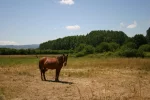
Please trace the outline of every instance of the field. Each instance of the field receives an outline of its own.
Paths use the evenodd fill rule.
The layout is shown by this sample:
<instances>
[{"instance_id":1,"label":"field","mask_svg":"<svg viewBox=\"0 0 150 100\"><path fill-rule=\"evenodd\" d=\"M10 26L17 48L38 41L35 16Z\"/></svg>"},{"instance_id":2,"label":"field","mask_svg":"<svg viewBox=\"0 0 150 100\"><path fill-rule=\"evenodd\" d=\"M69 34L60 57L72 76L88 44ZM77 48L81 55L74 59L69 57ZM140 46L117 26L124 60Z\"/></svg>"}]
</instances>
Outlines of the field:
<instances>
[{"instance_id":1,"label":"field","mask_svg":"<svg viewBox=\"0 0 150 100\"><path fill-rule=\"evenodd\" d=\"M39 59L32 55L21 56L0 56L0 100L150 100L150 59L146 58L105 58L87 57L83 57L79 58L69 57L67 66L63 67L61 71L60 78L60 82L54 82L55 70L49 70L46 74L48 81L41 81L40 74L38 67L38 63Z\"/></svg>"}]
</instances>

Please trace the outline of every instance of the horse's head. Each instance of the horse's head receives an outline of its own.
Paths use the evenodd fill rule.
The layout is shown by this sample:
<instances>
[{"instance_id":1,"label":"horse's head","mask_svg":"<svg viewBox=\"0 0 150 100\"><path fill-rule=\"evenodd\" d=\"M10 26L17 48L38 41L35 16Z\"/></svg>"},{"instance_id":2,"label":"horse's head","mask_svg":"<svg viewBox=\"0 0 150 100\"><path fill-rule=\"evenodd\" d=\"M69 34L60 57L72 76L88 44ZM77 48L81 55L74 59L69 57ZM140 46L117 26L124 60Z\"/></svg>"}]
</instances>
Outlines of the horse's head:
<instances>
[{"instance_id":1,"label":"horse's head","mask_svg":"<svg viewBox=\"0 0 150 100\"><path fill-rule=\"evenodd\" d=\"M63 55L57 57L57 58L59 62L59 64L66 66L67 64L68 55L63 54Z\"/></svg>"},{"instance_id":2,"label":"horse's head","mask_svg":"<svg viewBox=\"0 0 150 100\"><path fill-rule=\"evenodd\" d=\"M63 62L65 67L67 65L68 53L67 55L63 54L64 61Z\"/></svg>"}]
</instances>

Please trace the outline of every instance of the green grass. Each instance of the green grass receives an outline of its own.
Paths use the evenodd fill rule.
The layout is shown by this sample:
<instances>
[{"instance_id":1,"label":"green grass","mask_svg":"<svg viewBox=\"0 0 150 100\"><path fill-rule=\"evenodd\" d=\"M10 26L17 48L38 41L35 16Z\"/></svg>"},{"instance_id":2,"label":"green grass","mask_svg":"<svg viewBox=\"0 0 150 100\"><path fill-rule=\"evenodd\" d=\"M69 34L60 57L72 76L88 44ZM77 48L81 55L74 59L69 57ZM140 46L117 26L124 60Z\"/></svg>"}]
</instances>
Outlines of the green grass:
<instances>
[{"instance_id":1,"label":"green grass","mask_svg":"<svg viewBox=\"0 0 150 100\"><path fill-rule=\"evenodd\" d=\"M0 59L0 67L14 67L20 65L24 65L37 64L37 63L39 59L31 56L1 56Z\"/></svg>"}]
</instances>

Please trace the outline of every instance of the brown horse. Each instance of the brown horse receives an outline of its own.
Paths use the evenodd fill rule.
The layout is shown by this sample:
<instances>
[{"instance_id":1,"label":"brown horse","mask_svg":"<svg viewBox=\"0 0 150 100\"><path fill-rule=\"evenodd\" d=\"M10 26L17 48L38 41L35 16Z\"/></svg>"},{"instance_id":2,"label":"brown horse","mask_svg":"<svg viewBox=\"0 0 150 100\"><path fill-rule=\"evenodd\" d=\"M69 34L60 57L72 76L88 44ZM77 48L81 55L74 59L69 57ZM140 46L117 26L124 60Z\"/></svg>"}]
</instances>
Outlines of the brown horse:
<instances>
[{"instance_id":1,"label":"brown horse","mask_svg":"<svg viewBox=\"0 0 150 100\"><path fill-rule=\"evenodd\" d=\"M39 67L41 74L41 80L45 80L46 82L45 73L48 69L56 69L56 72L55 81L59 81L59 74L62 67L67 65L67 63L68 55L63 55L65 54L62 55L57 57L51 58L44 57L40 59L39 63Z\"/></svg>"}]
</instances>

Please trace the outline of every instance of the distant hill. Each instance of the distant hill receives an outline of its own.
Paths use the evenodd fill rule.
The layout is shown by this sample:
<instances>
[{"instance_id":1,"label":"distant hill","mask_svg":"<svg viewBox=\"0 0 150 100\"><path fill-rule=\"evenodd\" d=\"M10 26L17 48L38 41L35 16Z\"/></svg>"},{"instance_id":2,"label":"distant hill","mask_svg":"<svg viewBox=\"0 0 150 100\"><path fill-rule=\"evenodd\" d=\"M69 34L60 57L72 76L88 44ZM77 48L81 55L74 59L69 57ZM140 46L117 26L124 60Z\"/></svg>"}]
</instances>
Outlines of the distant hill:
<instances>
[{"instance_id":1,"label":"distant hill","mask_svg":"<svg viewBox=\"0 0 150 100\"><path fill-rule=\"evenodd\" d=\"M34 49L39 48L39 44L33 44L29 45L0 45L0 48L7 48L20 49Z\"/></svg>"}]
</instances>

